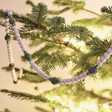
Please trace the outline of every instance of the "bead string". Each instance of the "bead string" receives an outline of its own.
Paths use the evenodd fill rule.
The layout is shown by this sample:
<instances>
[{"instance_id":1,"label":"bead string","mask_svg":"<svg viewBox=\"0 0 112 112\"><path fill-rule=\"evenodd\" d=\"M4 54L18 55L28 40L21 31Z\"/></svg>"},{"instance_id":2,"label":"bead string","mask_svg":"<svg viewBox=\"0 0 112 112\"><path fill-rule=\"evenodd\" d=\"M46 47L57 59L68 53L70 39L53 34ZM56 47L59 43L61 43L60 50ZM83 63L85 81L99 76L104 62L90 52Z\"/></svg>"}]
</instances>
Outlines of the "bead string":
<instances>
[{"instance_id":1,"label":"bead string","mask_svg":"<svg viewBox=\"0 0 112 112\"><path fill-rule=\"evenodd\" d=\"M14 66L14 62L12 53L11 42L10 44L11 36L9 34L9 28L10 28L9 24L9 20L7 19L6 18L4 25L6 29L5 30L6 34L5 38L6 42L8 55L9 63L9 67L11 71L13 82L13 83L17 83L18 81L17 77Z\"/></svg>"},{"instance_id":2,"label":"bead string","mask_svg":"<svg viewBox=\"0 0 112 112\"><path fill-rule=\"evenodd\" d=\"M62 79L60 80L56 77L51 77L49 76L40 69L31 59L31 57L24 45L23 46L22 40L19 33L17 28L16 27L15 20L12 15L12 11L7 11L8 16L9 18L9 22L12 26L12 28L16 37L17 40L21 48L24 53L24 55L25 59L29 61L30 64L39 75L45 79L49 80L52 84L59 84L57 83L64 84L68 84L76 82L78 82L84 79L90 74L95 74L97 73L97 69L99 66L103 66L102 65L110 56L111 54L112 56L112 44L110 47L107 51L101 58L94 66L88 68L87 72L81 74L77 76L75 76L71 78Z\"/></svg>"}]
</instances>

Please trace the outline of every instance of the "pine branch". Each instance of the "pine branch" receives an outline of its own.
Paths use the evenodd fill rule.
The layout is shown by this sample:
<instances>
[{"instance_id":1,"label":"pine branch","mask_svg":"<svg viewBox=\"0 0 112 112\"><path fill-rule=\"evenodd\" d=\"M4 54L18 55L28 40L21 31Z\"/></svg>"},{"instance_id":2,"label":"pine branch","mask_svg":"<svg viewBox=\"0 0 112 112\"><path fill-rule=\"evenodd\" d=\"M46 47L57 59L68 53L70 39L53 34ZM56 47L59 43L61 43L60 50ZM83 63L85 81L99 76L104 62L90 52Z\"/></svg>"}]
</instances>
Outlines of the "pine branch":
<instances>
[{"instance_id":1,"label":"pine branch","mask_svg":"<svg viewBox=\"0 0 112 112\"><path fill-rule=\"evenodd\" d=\"M68 6L72 4L72 0L54 0L53 3L54 5L63 6Z\"/></svg>"},{"instance_id":2,"label":"pine branch","mask_svg":"<svg viewBox=\"0 0 112 112\"><path fill-rule=\"evenodd\" d=\"M42 42L46 42L59 45L63 46L67 48L73 49L74 51L81 52L80 50L71 44L67 43L62 40L60 41L59 39L58 41L59 35L56 37L57 36L53 37L56 38L51 40L50 38L46 38L44 37L38 36L38 32L37 34L35 33L37 35L33 36L35 35L32 35L32 33L21 33L21 37L22 35L23 39L26 38L28 38L34 41L36 39L42 40L40 41ZM75 29L74 28L74 30L75 30ZM73 32L74 32L74 31L73 30ZM45 34L44 33L44 35L45 35ZM47 35L46 34L46 36L47 36Z\"/></svg>"},{"instance_id":3,"label":"pine branch","mask_svg":"<svg viewBox=\"0 0 112 112\"><path fill-rule=\"evenodd\" d=\"M112 63L108 64L109 63L105 63L100 69L99 67L99 74L102 80L107 80L112 77L111 69ZM111 61L111 60L110 59L110 61ZM105 70L105 68L106 68L106 69Z\"/></svg>"},{"instance_id":4,"label":"pine branch","mask_svg":"<svg viewBox=\"0 0 112 112\"><path fill-rule=\"evenodd\" d=\"M27 100L35 102L41 101L42 102L47 102L48 100L46 98L39 95L37 96L26 93L22 92L18 92L5 89L2 89L1 92L7 94L11 97L13 97L20 100Z\"/></svg>"},{"instance_id":5,"label":"pine branch","mask_svg":"<svg viewBox=\"0 0 112 112\"><path fill-rule=\"evenodd\" d=\"M99 17L101 16L101 15L93 11L89 10L85 8L81 9L83 10L90 13L95 15Z\"/></svg>"},{"instance_id":6,"label":"pine branch","mask_svg":"<svg viewBox=\"0 0 112 112\"><path fill-rule=\"evenodd\" d=\"M62 104L62 103L58 101L50 100L42 95L35 95L37 96L34 95L22 92L18 92L5 89L1 89L3 90L0 90L0 92L7 94L8 94L8 96L21 100L28 100L32 102L40 102L38 101L45 103L50 103L48 104L53 105L64 108L68 108L69 110L69 106L65 105L67 104Z\"/></svg>"},{"instance_id":7,"label":"pine branch","mask_svg":"<svg viewBox=\"0 0 112 112\"><path fill-rule=\"evenodd\" d=\"M62 1L64 0L56 0L52 3L55 5L60 6L64 6L69 7L71 8L68 10L72 9L74 13L75 12L79 10L83 10L90 13L95 15L99 17L101 15L93 11L89 10L85 8L84 9L85 3L84 1L80 1L66 0Z\"/></svg>"},{"instance_id":8,"label":"pine branch","mask_svg":"<svg viewBox=\"0 0 112 112\"><path fill-rule=\"evenodd\" d=\"M98 102L98 104L103 104L108 102L112 102L112 98L105 97L94 92L95 91L90 91L83 88L85 87L81 87L81 85L84 86L82 84L84 83L76 83L76 85L73 84L69 85L65 85L67 86L63 85L63 86L52 89L52 92L51 90L49 91L44 92L43 95L46 96L51 96L53 93L54 96L58 96L63 97L63 94L66 94L68 98L69 97L72 97L70 98L75 99L73 100L78 102L78 103L84 100L85 99L86 99L90 98L94 100L95 98ZM86 98L85 96L86 93ZM83 95L82 93L83 91ZM76 96L78 97L75 97Z\"/></svg>"},{"instance_id":9,"label":"pine branch","mask_svg":"<svg viewBox=\"0 0 112 112\"><path fill-rule=\"evenodd\" d=\"M58 15L64 12L69 10L70 8L71 7L66 7L62 9L57 11L53 10L48 10L48 14L54 15ZM32 7L36 7L36 6L31 0L27 0L26 3L26 4L31 6Z\"/></svg>"},{"instance_id":10,"label":"pine branch","mask_svg":"<svg viewBox=\"0 0 112 112\"><path fill-rule=\"evenodd\" d=\"M107 6L109 7L105 6L101 8L101 12L103 13L112 14L112 6Z\"/></svg>"},{"instance_id":11,"label":"pine branch","mask_svg":"<svg viewBox=\"0 0 112 112\"><path fill-rule=\"evenodd\" d=\"M66 7L60 10L54 11L56 10L48 10L48 14L54 15L58 15L63 13L71 9L71 7Z\"/></svg>"},{"instance_id":12,"label":"pine branch","mask_svg":"<svg viewBox=\"0 0 112 112\"><path fill-rule=\"evenodd\" d=\"M78 58L77 59L75 58L72 58L73 62L76 62L76 66L73 67L71 71L72 72L78 69L82 72L81 73L88 69L88 66L89 68L92 64L93 66L95 62L96 63L99 57L103 56L103 55L107 50L110 46L111 45L111 41L106 39L107 40L100 40L99 38L95 37L93 37L90 41L86 42L86 46L89 50L89 52L85 54L82 54L77 56ZM111 66L111 63L109 63L107 64ZM76 57L76 55L76 54L73 55ZM108 59L111 60L111 59L112 58ZM105 62L104 66L106 64ZM98 50L101 49L103 50ZM78 63L77 61L78 59Z\"/></svg>"},{"instance_id":13,"label":"pine branch","mask_svg":"<svg viewBox=\"0 0 112 112\"><path fill-rule=\"evenodd\" d=\"M29 76L28 74L27 74L22 77L22 81L23 80L33 83L37 83L35 84L39 83L47 81L46 80L39 76L38 73L30 72ZM35 75L34 76L34 74L35 74Z\"/></svg>"},{"instance_id":14,"label":"pine branch","mask_svg":"<svg viewBox=\"0 0 112 112\"><path fill-rule=\"evenodd\" d=\"M44 71L48 74L50 73L50 71L55 69L57 65L58 66L62 68L67 67L67 62L71 60L68 58L71 58L62 52L62 51L57 50L55 51L54 51L49 54L48 54L46 50L46 53L42 53L40 54L41 56L38 55L37 57L39 58L35 61L36 63L36 64L40 65Z\"/></svg>"},{"instance_id":15,"label":"pine branch","mask_svg":"<svg viewBox=\"0 0 112 112\"><path fill-rule=\"evenodd\" d=\"M72 9L72 8L68 6L69 7L66 7L60 10L54 11L56 10L48 10L48 14L54 15L58 15L68 11ZM97 16L100 17L101 15L93 11L89 10L85 8L79 10L83 10ZM74 12L75 12L75 11L74 10Z\"/></svg>"},{"instance_id":16,"label":"pine branch","mask_svg":"<svg viewBox=\"0 0 112 112\"><path fill-rule=\"evenodd\" d=\"M112 6L107 6L109 7L105 6L101 8L101 12L102 12L104 17L108 17L107 18L111 23L112 19Z\"/></svg>"},{"instance_id":17,"label":"pine branch","mask_svg":"<svg viewBox=\"0 0 112 112\"><path fill-rule=\"evenodd\" d=\"M94 18L84 19L77 20L72 22L72 24L76 25L87 26L95 26L100 27L104 25L108 26L112 26L112 21L109 20L109 15L103 15L98 18Z\"/></svg>"},{"instance_id":18,"label":"pine branch","mask_svg":"<svg viewBox=\"0 0 112 112\"><path fill-rule=\"evenodd\" d=\"M39 39L52 43L59 45L61 45L68 48L75 50L73 51L81 52L79 49L74 46L70 44L68 44L65 42L55 42L57 41L47 39L39 38Z\"/></svg>"},{"instance_id":19,"label":"pine branch","mask_svg":"<svg viewBox=\"0 0 112 112\"><path fill-rule=\"evenodd\" d=\"M87 91L87 93L89 93L92 98L97 98L99 103L103 103L102 104L109 102L112 102L112 99L110 98L104 97L95 93L92 91Z\"/></svg>"},{"instance_id":20,"label":"pine branch","mask_svg":"<svg viewBox=\"0 0 112 112\"><path fill-rule=\"evenodd\" d=\"M21 14L17 14L16 12L12 12L15 13L13 15L14 17L17 21L22 23L26 25L24 26L29 28L29 26L31 31L31 28L36 29L46 30L46 27L44 25L40 24L39 24L35 21L32 19L31 20L31 16L30 18L28 14L28 16ZM0 10L0 17L3 18L7 18L7 14L4 10Z\"/></svg>"},{"instance_id":21,"label":"pine branch","mask_svg":"<svg viewBox=\"0 0 112 112\"><path fill-rule=\"evenodd\" d=\"M42 107L37 106L34 108L38 111L43 112L51 112L47 110Z\"/></svg>"},{"instance_id":22,"label":"pine branch","mask_svg":"<svg viewBox=\"0 0 112 112\"><path fill-rule=\"evenodd\" d=\"M30 7L35 7L35 5L31 0L27 0L26 3L26 4L32 6Z\"/></svg>"},{"instance_id":23,"label":"pine branch","mask_svg":"<svg viewBox=\"0 0 112 112\"><path fill-rule=\"evenodd\" d=\"M38 25L42 25L46 19L47 13L48 13L47 6L45 4L41 3L37 4L39 5L33 7L32 10L32 15L31 15L33 19L37 22Z\"/></svg>"}]
</instances>

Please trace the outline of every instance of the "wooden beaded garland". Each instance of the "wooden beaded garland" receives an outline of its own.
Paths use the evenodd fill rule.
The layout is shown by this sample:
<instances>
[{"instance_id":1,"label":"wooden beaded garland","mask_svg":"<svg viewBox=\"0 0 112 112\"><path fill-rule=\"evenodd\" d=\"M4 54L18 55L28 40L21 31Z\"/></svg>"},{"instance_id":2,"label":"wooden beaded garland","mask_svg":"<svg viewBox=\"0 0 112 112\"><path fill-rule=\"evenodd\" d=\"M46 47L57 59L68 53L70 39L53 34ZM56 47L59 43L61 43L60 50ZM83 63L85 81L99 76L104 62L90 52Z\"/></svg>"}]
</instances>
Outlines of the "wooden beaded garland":
<instances>
[{"instance_id":1,"label":"wooden beaded garland","mask_svg":"<svg viewBox=\"0 0 112 112\"><path fill-rule=\"evenodd\" d=\"M7 11L8 16L9 18L9 22L12 26L12 28L13 30L19 45L20 45L20 47L24 53L24 55L25 59L29 61L29 63L39 75L45 79L49 80L52 84L59 84L57 83L64 84L68 84L76 82L78 82L84 79L90 74L95 74L97 73L97 69L99 66L103 66L102 65L110 56L111 54L112 56L112 44L110 47L107 51L101 58L100 61L99 59L95 66L89 67L87 72L81 74L75 77L64 79L59 80L59 79L55 77L51 77L49 76L45 73L31 60L31 56L30 55L27 51L27 50L23 44L23 43L17 28L16 27L15 20L12 15L13 15L12 11Z\"/></svg>"},{"instance_id":2,"label":"wooden beaded garland","mask_svg":"<svg viewBox=\"0 0 112 112\"><path fill-rule=\"evenodd\" d=\"M11 72L12 76L13 82L14 83L16 84L18 81L17 76L15 70L13 58L12 53L10 39L11 41L11 36L9 34L9 24L8 20L5 20L4 27L5 25L6 31L5 29L6 34L5 38L7 46L7 49L9 61L9 68Z\"/></svg>"}]
</instances>

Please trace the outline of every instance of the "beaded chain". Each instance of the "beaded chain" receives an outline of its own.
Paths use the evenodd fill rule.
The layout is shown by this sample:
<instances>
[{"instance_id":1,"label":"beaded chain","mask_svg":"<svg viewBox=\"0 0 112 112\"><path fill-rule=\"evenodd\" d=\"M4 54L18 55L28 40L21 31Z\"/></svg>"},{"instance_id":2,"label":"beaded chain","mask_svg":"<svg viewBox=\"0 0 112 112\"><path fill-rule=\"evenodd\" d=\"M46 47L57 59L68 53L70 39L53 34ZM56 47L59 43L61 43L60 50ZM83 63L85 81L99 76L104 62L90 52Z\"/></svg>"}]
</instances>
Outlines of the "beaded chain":
<instances>
[{"instance_id":1,"label":"beaded chain","mask_svg":"<svg viewBox=\"0 0 112 112\"><path fill-rule=\"evenodd\" d=\"M9 68L10 68L13 80L13 84L14 82L16 84L18 81L17 76L15 71L14 62L12 54L11 43L10 44L11 36L9 34L9 30L10 28L8 19L6 19L4 23L4 25L6 29L5 30L6 34L5 38L6 42L8 55L9 63Z\"/></svg>"},{"instance_id":2,"label":"beaded chain","mask_svg":"<svg viewBox=\"0 0 112 112\"><path fill-rule=\"evenodd\" d=\"M16 23L15 18L14 20L12 11L7 11L8 16L9 18L9 22L12 26L12 28L13 30L19 45L20 45L20 47L22 50L24 54L24 58L29 61L29 63L39 75L43 78L49 80L53 85L54 83L54 85L59 83L60 84L68 84L81 81L81 80L85 79L88 75L92 74L96 74L97 72L98 67L102 66L105 61L106 63L107 58L108 60L112 54L112 44L110 47L107 51L101 58L101 59L97 61L97 63L93 66L89 67L87 71L77 76L71 77L73 78L60 79L56 77L51 77L49 76L45 73L36 65L34 61L31 60L31 56L28 52L24 45L23 44L23 43L18 30L15 23Z\"/></svg>"}]
</instances>

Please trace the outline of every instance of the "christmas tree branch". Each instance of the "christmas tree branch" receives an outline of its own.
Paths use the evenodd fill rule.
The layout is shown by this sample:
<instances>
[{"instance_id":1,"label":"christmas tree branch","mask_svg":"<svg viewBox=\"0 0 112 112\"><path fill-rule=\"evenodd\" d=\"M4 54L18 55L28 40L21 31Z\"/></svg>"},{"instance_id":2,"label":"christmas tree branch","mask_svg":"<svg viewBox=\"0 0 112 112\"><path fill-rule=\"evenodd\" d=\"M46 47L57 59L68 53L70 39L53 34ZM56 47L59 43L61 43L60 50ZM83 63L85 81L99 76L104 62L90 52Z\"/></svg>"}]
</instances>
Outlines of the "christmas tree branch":
<instances>
[{"instance_id":1,"label":"christmas tree branch","mask_svg":"<svg viewBox=\"0 0 112 112\"><path fill-rule=\"evenodd\" d=\"M74 51L81 52L79 49L74 46L69 44L69 43L62 41L56 42L58 41L51 40L44 38L42 38L38 37L38 39L48 42L60 45L67 47L74 50Z\"/></svg>"},{"instance_id":2,"label":"christmas tree branch","mask_svg":"<svg viewBox=\"0 0 112 112\"><path fill-rule=\"evenodd\" d=\"M97 99L98 103L103 104L108 102L112 102L112 98L105 97L100 94L98 94L91 90L91 91L84 89L84 87L81 87L80 83L81 84L80 82L74 85L74 84L69 85L65 85L58 87L54 88L51 90L47 91L41 94L45 96L48 94L49 96L51 94L52 96L52 93L55 97L55 95L58 96L58 94L61 98L61 95L65 94L69 97L73 97L71 98L74 99L74 100L79 102L83 101L84 98L85 100L85 95L86 93L86 98L88 98L88 97L92 99ZM67 91L72 91L72 93L70 92ZM83 91L83 95L82 93ZM74 88L76 89L73 89ZM76 96L78 97L75 97Z\"/></svg>"},{"instance_id":3,"label":"christmas tree branch","mask_svg":"<svg viewBox=\"0 0 112 112\"><path fill-rule=\"evenodd\" d=\"M48 14L54 15L58 15L63 13L71 9L71 7L66 7L60 10L54 11L56 10L48 10Z\"/></svg>"},{"instance_id":4,"label":"christmas tree branch","mask_svg":"<svg viewBox=\"0 0 112 112\"><path fill-rule=\"evenodd\" d=\"M36 106L35 108L37 111L44 112L50 112L52 111L48 111L48 110L43 108L43 107Z\"/></svg>"},{"instance_id":5,"label":"christmas tree branch","mask_svg":"<svg viewBox=\"0 0 112 112\"><path fill-rule=\"evenodd\" d=\"M55 39L43 38L39 36L36 36L36 39L42 40L42 42L48 42L53 43L58 45L62 45L62 46L75 50L73 51L81 52L80 49L77 48L71 44L68 43L70 42L65 42L61 39L62 40L57 39L59 38L59 36L55 36ZM21 36L24 38L28 37L26 38L30 37L31 38L30 35L30 33L21 33ZM33 38L34 38L34 37L33 36ZM31 39L31 40L32 40L33 39Z\"/></svg>"},{"instance_id":6,"label":"christmas tree branch","mask_svg":"<svg viewBox=\"0 0 112 112\"><path fill-rule=\"evenodd\" d=\"M110 98L99 95L92 91L85 90L85 94L89 94L88 95L92 97L90 98L95 98L99 101L98 102L103 104L108 102L112 102L112 98Z\"/></svg>"},{"instance_id":7,"label":"christmas tree branch","mask_svg":"<svg viewBox=\"0 0 112 112\"><path fill-rule=\"evenodd\" d=\"M31 0L27 0L26 3L26 4L32 6L30 7L35 7L35 5Z\"/></svg>"},{"instance_id":8,"label":"christmas tree branch","mask_svg":"<svg viewBox=\"0 0 112 112\"><path fill-rule=\"evenodd\" d=\"M71 7L66 7L60 10L55 11L51 10L48 11L48 13L54 15L58 15L63 13L73 8ZM101 16L101 15L95 12L85 8L84 8L80 10L83 10L90 13L95 15L99 17Z\"/></svg>"},{"instance_id":9,"label":"christmas tree branch","mask_svg":"<svg viewBox=\"0 0 112 112\"><path fill-rule=\"evenodd\" d=\"M48 14L52 14L52 15L58 15L63 13L69 10L75 8L71 6L67 6L64 8L60 10L48 10ZM101 15L93 11L84 8L83 9L80 9L95 15L94 15L99 16ZM26 4L30 5L31 7L34 7L37 6L32 1L28 0L26 1ZM56 0L53 2L55 5L58 5L58 2ZM81 3L76 1L75 4ZM65 4L62 4L62 6ZM68 5L67 3L66 5ZM66 2L66 1L65 1ZM64 3L64 2L63 2ZM72 3L72 2L71 2ZM70 4L69 5L70 5ZM71 4L72 5L72 4Z\"/></svg>"},{"instance_id":10,"label":"christmas tree branch","mask_svg":"<svg viewBox=\"0 0 112 112\"><path fill-rule=\"evenodd\" d=\"M28 100L34 102L40 102L38 101L45 103L49 103L50 105L54 105L59 106L63 108L68 108L69 110L69 106L65 105L67 104L62 104L61 102L53 100L51 100L41 95L33 95L28 93L20 92L13 91L5 89L1 89L3 90L0 90L0 92L7 94L11 97L13 97L20 100Z\"/></svg>"},{"instance_id":11,"label":"christmas tree branch","mask_svg":"<svg viewBox=\"0 0 112 112\"><path fill-rule=\"evenodd\" d=\"M14 17L17 21L26 25L29 25L33 27L33 28L37 28L42 30L46 30L46 27L44 25L40 24L39 24L35 21L31 19L31 17L21 14L16 14L18 13L13 12L13 15ZM7 18L7 14L4 10L0 9L0 18Z\"/></svg>"},{"instance_id":12,"label":"christmas tree branch","mask_svg":"<svg viewBox=\"0 0 112 112\"><path fill-rule=\"evenodd\" d=\"M95 15L99 17L101 16L101 15L93 11L89 10L85 8L81 9L83 10L90 13Z\"/></svg>"},{"instance_id":13,"label":"christmas tree branch","mask_svg":"<svg viewBox=\"0 0 112 112\"><path fill-rule=\"evenodd\" d=\"M26 93L14 91L9 90L5 89L1 89L3 90L0 90L0 92L7 94L12 97L16 98L20 100L27 100L35 102L42 101L43 102L47 102L48 100L46 98L39 95L37 96Z\"/></svg>"}]
</instances>

